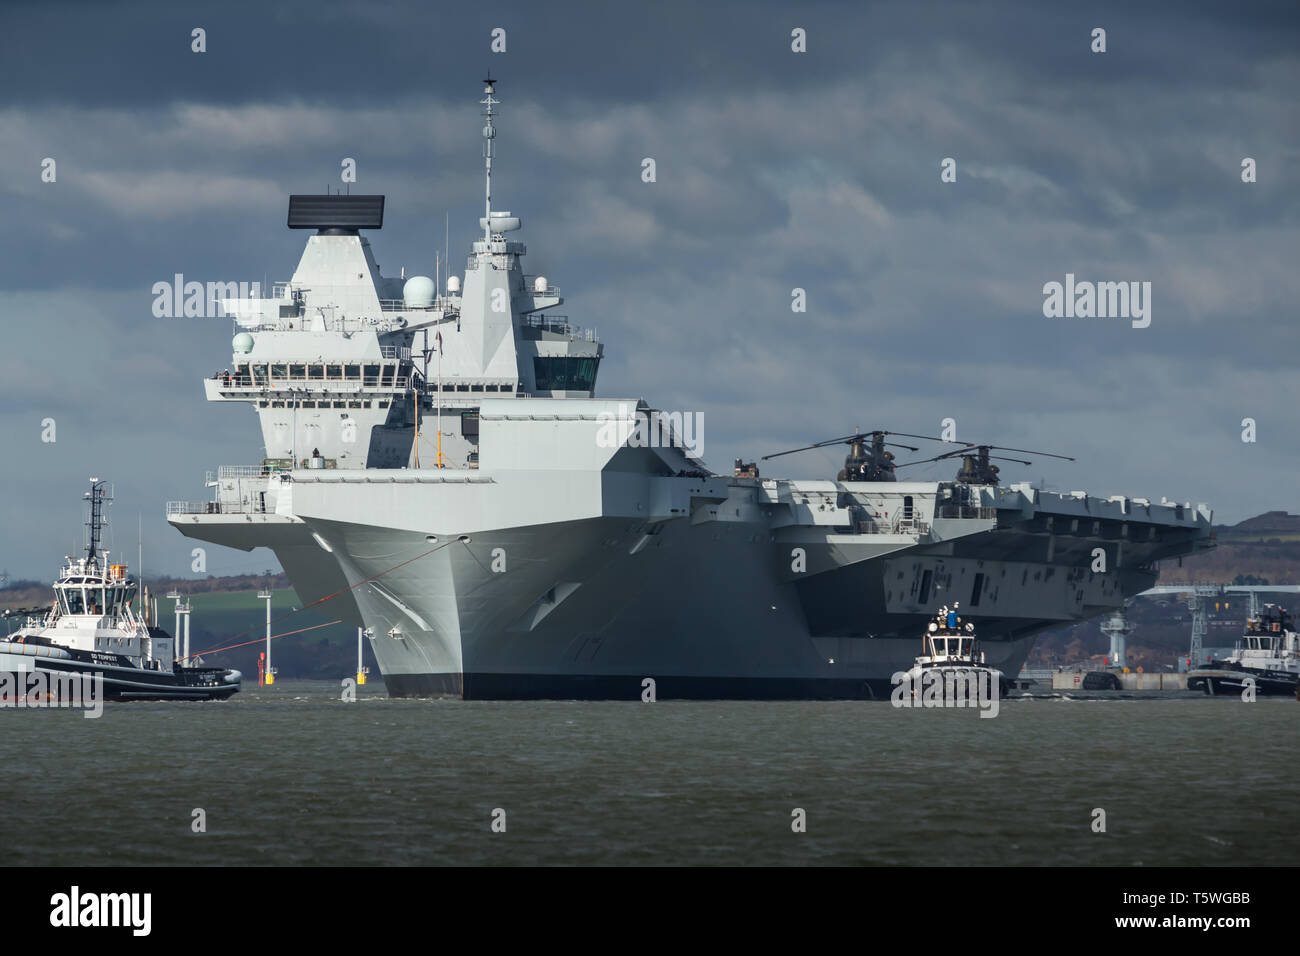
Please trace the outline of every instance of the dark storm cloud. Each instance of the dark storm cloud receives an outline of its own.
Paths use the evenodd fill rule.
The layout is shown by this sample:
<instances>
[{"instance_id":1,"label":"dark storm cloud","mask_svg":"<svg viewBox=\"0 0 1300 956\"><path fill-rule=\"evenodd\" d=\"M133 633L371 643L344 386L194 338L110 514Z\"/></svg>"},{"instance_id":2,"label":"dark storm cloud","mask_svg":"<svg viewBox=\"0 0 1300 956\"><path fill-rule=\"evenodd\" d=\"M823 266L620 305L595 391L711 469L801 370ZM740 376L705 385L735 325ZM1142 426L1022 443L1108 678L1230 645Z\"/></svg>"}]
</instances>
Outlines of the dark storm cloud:
<instances>
[{"instance_id":1,"label":"dark storm cloud","mask_svg":"<svg viewBox=\"0 0 1300 956\"><path fill-rule=\"evenodd\" d=\"M318 3L270 4L99 3L7 6L0 42L0 313L8 346L0 357L0 427L13 453L1 468L10 502L0 563L46 573L77 531L81 481L94 470L118 479L120 535L134 540L134 514L144 514L149 565L186 570L190 545L160 520L166 497L201 497L204 469L261 457L253 415L203 401L198 377L229 361L229 322L152 319L150 286L179 272L198 281L287 279L303 239L284 230L284 195L336 185L341 157L358 159L361 189L389 195L385 230L370 237L386 273L430 271L449 214L453 260L460 269L480 208L479 77L491 66L503 101L496 196L524 219L529 268L563 285L573 321L598 328L608 346L598 391L706 413L705 453L713 467L860 426L931 432L954 416L961 436L1077 454L1079 464L1037 462L1011 480L1044 477L1062 487L1211 501L1228 520L1294 503L1297 205L1288 181L1300 158L1295 92L1300 81L1295 6L966 4L462 5ZM1152 281L1154 322L1044 319L1042 286L1070 272L1082 279ZM821 476L839 465L831 453L784 460L783 472ZM268 564L211 548L210 570ZM489 30L507 28L508 54L488 54ZM808 54L789 52L791 27L808 29ZM1242 445L1239 421L1258 419L1260 443ZM940 184L939 161L957 158L959 182ZM39 421L57 419L60 441L41 445ZM1241 184L1240 160L1256 158L1261 181ZM1107 28L1108 53L1089 52L1092 27ZM207 29L208 53L189 52L193 26ZM58 183L40 182L40 161L58 159ZM791 313L791 288L807 290L808 312ZM644 156L656 158L658 182L640 182ZM926 466L917 477L947 477L946 466ZM47 544L47 522L69 531Z\"/></svg>"}]
</instances>

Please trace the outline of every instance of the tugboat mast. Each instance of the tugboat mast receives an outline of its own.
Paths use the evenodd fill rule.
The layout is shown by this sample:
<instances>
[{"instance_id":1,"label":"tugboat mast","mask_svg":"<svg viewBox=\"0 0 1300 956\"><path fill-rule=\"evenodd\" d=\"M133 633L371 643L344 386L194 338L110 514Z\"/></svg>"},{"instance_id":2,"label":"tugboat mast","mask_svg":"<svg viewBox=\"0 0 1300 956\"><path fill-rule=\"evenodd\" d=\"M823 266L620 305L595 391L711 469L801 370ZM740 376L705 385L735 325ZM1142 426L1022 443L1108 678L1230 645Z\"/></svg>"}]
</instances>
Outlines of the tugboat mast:
<instances>
[{"instance_id":1,"label":"tugboat mast","mask_svg":"<svg viewBox=\"0 0 1300 956\"><path fill-rule=\"evenodd\" d=\"M104 505L112 501L112 496L107 492L108 482L91 476L91 490L82 496L89 501L89 511L87 523L87 557L92 563L100 551L102 529L108 521L103 513Z\"/></svg>"}]
</instances>

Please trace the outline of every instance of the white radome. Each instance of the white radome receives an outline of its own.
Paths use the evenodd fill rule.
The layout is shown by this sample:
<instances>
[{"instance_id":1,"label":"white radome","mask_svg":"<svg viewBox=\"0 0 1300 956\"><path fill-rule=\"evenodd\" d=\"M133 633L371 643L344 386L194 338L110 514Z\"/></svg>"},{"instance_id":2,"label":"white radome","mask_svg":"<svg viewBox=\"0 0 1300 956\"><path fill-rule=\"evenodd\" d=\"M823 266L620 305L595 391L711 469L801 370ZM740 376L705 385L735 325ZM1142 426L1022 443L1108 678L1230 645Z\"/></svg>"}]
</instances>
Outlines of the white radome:
<instances>
[{"instance_id":1,"label":"white radome","mask_svg":"<svg viewBox=\"0 0 1300 956\"><path fill-rule=\"evenodd\" d=\"M407 280L403 287L403 299L407 307L414 308L427 308L433 305L435 293L435 285L433 279L426 276L414 276Z\"/></svg>"},{"instance_id":2,"label":"white radome","mask_svg":"<svg viewBox=\"0 0 1300 956\"><path fill-rule=\"evenodd\" d=\"M253 347L254 341L253 336L247 332L239 332L232 340L232 348L235 353L240 354L247 354L251 352Z\"/></svg>"},{"instance_id":3,"label":"white radome","mask_svg":"<svg viewBox=\"0 0 1300 956\"><path fill-rule=\"evenodd\" d=\"M455 294L460 292L460 278L454 275L447 278L447 289L449 293Z\"/></svg>"}]
</instances>

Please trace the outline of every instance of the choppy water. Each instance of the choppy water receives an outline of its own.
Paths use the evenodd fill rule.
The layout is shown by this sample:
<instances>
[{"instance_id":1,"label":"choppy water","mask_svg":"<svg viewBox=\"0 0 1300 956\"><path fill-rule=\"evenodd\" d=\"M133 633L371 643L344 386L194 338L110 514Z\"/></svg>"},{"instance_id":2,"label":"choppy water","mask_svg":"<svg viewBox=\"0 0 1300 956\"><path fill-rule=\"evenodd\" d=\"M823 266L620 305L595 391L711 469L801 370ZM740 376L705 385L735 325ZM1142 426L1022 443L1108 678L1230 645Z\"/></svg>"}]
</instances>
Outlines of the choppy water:
<instances>
[{"instance_id":1,"label":"choppy water","mask_svg":"<svg viewBox=\"0 0 1300 956\"><path fill-rule=\"evenodd\" d=\"M227 703L111 705L98 721L67 711L0 711L4 813L0 813L0 838L8 863L76 865L149 864L1118 864L1294 864L1300 845L1293 819L1300 778L1300 704L1291 699L1004 700L999 718L979 719L974 711L897 710L883 703L615 702L478 702L389 700L371 686L356 703L343 703L334 684L285 683L266 690L250 687ZM193 809L206 810L207 833L191 833ZM807 813L807 833L791 832L792 809ZM1093 808L1106 810L1106 834L1091 831ZM506 833L491 830L493 809L505 809Z\"/></svg>"}]
</instances>

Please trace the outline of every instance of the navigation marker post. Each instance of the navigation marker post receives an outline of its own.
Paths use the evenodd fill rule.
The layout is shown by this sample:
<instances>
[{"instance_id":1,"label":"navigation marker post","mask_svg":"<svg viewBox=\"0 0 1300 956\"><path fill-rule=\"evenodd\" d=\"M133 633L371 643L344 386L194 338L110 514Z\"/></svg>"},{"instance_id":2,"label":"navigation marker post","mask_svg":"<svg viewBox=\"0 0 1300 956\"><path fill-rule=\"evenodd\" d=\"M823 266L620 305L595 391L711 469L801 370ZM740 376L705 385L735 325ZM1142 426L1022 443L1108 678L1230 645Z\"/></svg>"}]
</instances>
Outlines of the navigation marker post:
<instances>
[{"instance_id":1,"label":"navigation marker post","mask_svg":"<svg viewBox=\"0 0 1300 956\"><path fill-rule=\"evenodd\" d=\"M274 670L271 664L271 623L272 613L271 602L273 593L269 588L258 593L258 598L266 600L266 641L264 674L262 683L264 687L274 684Z\"/></svg>"},{"instance_id":2,"label":"navigation marker post","mask_svg":"<svg viewBox=\"0 0 1300 956\"><path fill-rule=\"evenodd\" d=\"M357 653L356 682L358 686L366 684L366 676L368 672L368 668L363 665L363 639L368 629L359 626L357 629Z\"/></svg>"},{"instance_id":3,"label":"navigation marker post","mask_svg":"<svg viewBox=\"0 0 1300 956\"><path fill-rule=\"evenodd\" d=\"M181 593L173 589L164 596L175 601L175 624L173 641L174 651L174 656L179 659L179 666L185 667L190 666L189 655L189 624L190 604Z\"/></svg>"},{"instance_id":4,"label":"navigation marker post","mask_svg":"<svg viewBox=\"0 0 1300 956\"><path fill-rule=\"evenodd\" d=\"M178 650L180 646L181 630L181 613L180 608L182 595L177 590L173 589L166 593L164 597L175 600L175 611L174 644Z\"/></svg>"}]
</instances>

